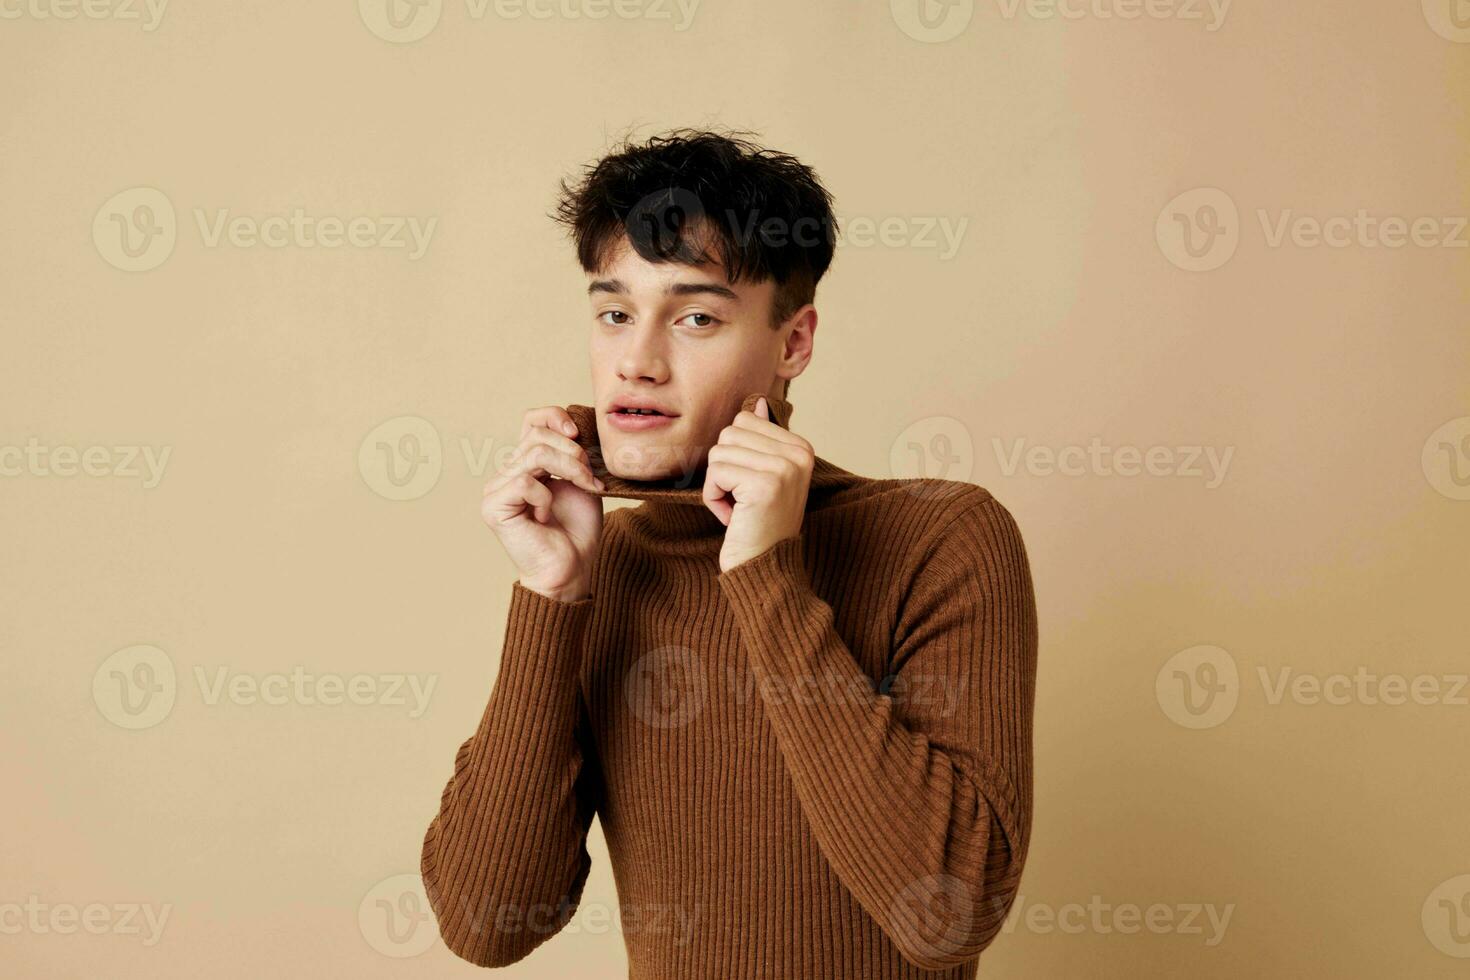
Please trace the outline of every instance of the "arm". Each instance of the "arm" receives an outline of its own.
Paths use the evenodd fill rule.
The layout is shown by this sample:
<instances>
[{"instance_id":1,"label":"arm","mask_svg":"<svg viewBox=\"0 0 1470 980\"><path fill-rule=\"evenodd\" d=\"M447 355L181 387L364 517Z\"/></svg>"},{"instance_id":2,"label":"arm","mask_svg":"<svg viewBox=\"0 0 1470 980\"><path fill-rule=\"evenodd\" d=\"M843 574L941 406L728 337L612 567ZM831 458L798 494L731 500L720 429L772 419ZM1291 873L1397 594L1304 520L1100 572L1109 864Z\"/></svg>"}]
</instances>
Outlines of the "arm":
<instances>
[{"instance_id":1,"label":"arm","mask_svg":"<svg viewBox=\"0 0 1470 980\"><path fill-rule=\"evenodd\" d=\"M1028 846L1031 817L1032 733L1037 636L1033 587L1021 535L1009 512L989 495L967 494L947 525L926 536L893 636L888 693L876 691L834 627L833 609L813 592L804 563L802 534L786 538L766 551L721 573L718 579L736 617L773 727L805 815L833 871L907 958L922 969L941 969L976 958L995 936L1015 897ZM795 691L815 683L815 696L769 696L772 691Z\"/></svg>"},{"instance_id":2,"label":"arm","mask_svg":"<svg viewBox=\"0 0 1470 980\"><path fill-rule=\"evenodd\" d=\"M566 924L576 909L591 865L585 842L601 784L586 734L586 720L578 678L593 597L563 602L514 582L498 678L476 733L460 747L438 813L427 830L422 849L421 874L445 944L455 954L479 966L503 966L521 959Z\"/></svg>"}]
</instances>

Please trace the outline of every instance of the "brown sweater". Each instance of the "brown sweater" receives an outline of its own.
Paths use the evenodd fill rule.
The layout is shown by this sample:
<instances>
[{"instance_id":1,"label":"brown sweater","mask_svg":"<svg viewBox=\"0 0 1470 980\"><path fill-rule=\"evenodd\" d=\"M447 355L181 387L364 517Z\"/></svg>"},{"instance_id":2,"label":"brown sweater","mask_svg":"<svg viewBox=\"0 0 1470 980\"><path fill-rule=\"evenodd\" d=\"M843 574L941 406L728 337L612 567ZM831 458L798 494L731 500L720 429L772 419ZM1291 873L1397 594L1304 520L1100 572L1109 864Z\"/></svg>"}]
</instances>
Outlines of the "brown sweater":
<instances>
[{"instance_id":1,"label":"brown sweater","mask_svg":"<svg viewBox=\"0 0 1470 980\"><path fill-rule=\"evenodd\" d=\"M594 408L568 405L607 496L645 501L607 514L589 598L560 602L513 583L498 675L478 728L462 746L423 845L421 873L445 943L457 956L486 967L519 961L569 921L591 866L584 839L595 813L605 834L621 908L602 912L622 927L633 980L823 980L976 977L979 955L996 935L1017 891L1029 844L1032 807L1032 726L1037 643L1034 588L1022 538L1010 513L983 488L955 481L866 479L817 457L802 531L722 574L717 563L724 527L700 502L703 471L680 485L619 480L602 467ZM789 428L790 402L771 398L774 421Z\"/></svg>"}]
</instances>

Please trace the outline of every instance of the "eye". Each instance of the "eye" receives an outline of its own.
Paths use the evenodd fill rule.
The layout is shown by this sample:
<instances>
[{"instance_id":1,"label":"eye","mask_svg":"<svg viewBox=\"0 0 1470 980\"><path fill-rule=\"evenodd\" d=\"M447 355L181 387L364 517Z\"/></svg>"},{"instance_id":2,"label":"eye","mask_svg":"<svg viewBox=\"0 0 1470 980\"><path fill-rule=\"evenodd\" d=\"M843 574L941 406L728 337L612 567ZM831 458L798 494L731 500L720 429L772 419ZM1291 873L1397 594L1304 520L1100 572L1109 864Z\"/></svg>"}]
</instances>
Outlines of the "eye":
<instances>
[{"instance_id":1,"label":"eye","mask_svg":"<svg viewBox=\"0 0 1470 980\"><path fill-rule=\"evenodd\" d=\"M691 326L702 329L706 329L715 325L721 322L709 314L703 313L691 313L682 318L679 322L690 319L699 318L706 322L691 324Z\"/></svg>"},{"instance_id":2,"label":"eye","mask_svg":"<svg viewBox=\"0 0 1470 980\"><path fill-rule=\"evenodd\" d=\"M627 317L625 312L618 310L609 310L599 314L598 318L600 321L609 325L620 325L627 321L614 321L610 323L604 318L611 316L618 317L616 316Z\"/></svg>"}]
</instances>

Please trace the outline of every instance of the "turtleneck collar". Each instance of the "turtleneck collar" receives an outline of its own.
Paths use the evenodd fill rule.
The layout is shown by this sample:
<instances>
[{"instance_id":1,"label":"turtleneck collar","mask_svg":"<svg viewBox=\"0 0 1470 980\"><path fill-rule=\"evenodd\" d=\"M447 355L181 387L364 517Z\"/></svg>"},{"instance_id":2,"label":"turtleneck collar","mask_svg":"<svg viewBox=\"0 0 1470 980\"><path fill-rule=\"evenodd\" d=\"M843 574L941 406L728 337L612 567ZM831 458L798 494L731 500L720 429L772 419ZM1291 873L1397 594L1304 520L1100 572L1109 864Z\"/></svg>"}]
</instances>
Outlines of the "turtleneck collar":
<instances>
[{"instance_id":1,"label":"turtleneck collar","mask_svg":"<svg viewBox=\"0 0 1470 980\"><path fill-rule=\"evenodd\" d=\"M607 472L601 449L597 413L593 406L573 404L564 406L578 428L576 442L587 452L593 474L603 481L606 489L594 492L597 496L636 499L645 502L632 512L641 527L654 537L697 540L722 538L725 526L704 504L701 496L706 474L703 464L691 474L657 481L630 480ZM864 478L848 471L818 456L815 460L808 498L808 507L831 490L861 482ZM744 398L740 411L754 411L758 398L766 397L772 421L788 430L793 407L788 399L753 392Z\"/></svg>"}]
</instances>

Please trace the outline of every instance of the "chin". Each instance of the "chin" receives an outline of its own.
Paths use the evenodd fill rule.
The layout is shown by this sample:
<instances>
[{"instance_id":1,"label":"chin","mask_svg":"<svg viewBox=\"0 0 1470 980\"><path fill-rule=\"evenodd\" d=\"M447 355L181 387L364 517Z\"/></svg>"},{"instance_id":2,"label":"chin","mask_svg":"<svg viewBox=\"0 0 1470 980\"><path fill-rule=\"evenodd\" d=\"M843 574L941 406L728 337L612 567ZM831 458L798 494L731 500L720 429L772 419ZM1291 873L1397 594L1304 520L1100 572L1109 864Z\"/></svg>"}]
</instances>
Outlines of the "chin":
<instances>
[{"instance_id":1,"label":"chin","mask_svg":"<svg viewBox=\"0 0 1470 980\"><path fill-rule=\"evenodd\" d=\"M622 479L650 482L689 477L702 465L705 454L685 445L680 441L655 441L642 437L613 432L603 444L603 461L609 473Z\"/></svg>"}]
</instances>

